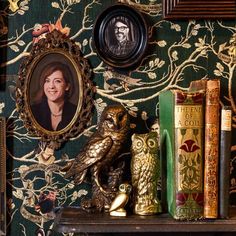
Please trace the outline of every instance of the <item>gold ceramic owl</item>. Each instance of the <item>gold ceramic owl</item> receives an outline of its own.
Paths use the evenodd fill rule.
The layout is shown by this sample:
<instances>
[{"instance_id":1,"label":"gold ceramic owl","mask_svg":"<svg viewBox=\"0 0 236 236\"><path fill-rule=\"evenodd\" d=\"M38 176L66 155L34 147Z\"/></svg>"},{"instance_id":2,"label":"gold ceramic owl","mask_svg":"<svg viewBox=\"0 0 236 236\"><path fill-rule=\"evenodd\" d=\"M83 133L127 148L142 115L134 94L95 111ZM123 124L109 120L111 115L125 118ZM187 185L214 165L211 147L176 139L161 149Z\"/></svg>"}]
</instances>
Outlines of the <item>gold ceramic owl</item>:
<instances>
[{"instance_id":1,"label":"gold ceramic owl","mask_svg":"<svg viewBox=\"0 0 236 236\"><path fill-rule=\"evenodd\" d=\"M119 186L119 191L117 195L113 201L110 207L109 211L111 216L126 216L127 214L126 210L124 208L127 203L129 199L129 195L130 195L132 189L131 185L127 183L124 183Z\"/></svg>"},{"instance_id":2,"label":"gold ceramic owl","mask_svg":"<svg viewBox=\"0 0 236 236\"><path fill-rule=\"evenodd\" d=\"M132 144L131 151L132 155L131 164L131 171L133 194L133 205L135 214L144 215L150 215L155 214L161 211L161 207L160 202L157 196L157 187L158 181L160 174L160 164L159 153L158 136L157 132L151 132L144 134L132 134Z\"/></svg>"},{"instance_id":3,"label":"gold ceramic owl","mask_svg":"<svg viewBox=\"0 0 236 236\"><path fill-rule=\"evenodd\" d=\"M87 207L90 207L91 204L96 206L91 206L92 207L97 207L100 211L105 206L109 208L111 201L115 198L116 192L111 192L115 189L109 189L108 184L104 182L112 177L109 175L111 166L118 156L119 153L128 136L129 126L129 117L127 112L125 108L121 105L111 105L106 107L101 115L101 118L97 130L91 137L81 152L77 156L71 164L70 168L64 177L68 178L73 176L76 184L80 184L84 179L89 169L93 186L93 203L89 202ZM119 171L113 171L112 176L119 176ZM114 179L113 182L117 182Z\"/></svg>"}]
</instances>

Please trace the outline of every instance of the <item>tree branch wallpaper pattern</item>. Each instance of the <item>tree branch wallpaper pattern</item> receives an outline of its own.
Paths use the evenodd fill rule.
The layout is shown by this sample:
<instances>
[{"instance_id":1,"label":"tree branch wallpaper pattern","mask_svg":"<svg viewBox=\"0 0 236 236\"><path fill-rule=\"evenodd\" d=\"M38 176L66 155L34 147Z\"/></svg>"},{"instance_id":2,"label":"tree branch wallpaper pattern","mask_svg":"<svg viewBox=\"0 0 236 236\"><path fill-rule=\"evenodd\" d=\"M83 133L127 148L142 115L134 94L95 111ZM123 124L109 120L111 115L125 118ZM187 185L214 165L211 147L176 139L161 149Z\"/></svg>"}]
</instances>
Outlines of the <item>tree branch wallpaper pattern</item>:
<instances>
[{"instance_id":1,"label":"tree branch wallpaper pattern","mask_svg":"<svg viewBox=\"0 0 236 236\"><path fill-rule=\"evenodd\" d=\"M135 69L117 70L108 66L97 56L93 43L92 32L96 17L107 7L118 2L109 0L1 0L0 29L0 70L1 76L0 101L3 111L1 115L7 118L7 192L8 235L21 235L28 236L37 235L38 230L49 233L53 226L53 221L56 211L63 206L79 206L81 199L91 196L91 187L88 181L76 187L73 181L65 179L60 167L66 164L69 160L73 160L83 146L86 141L96 129L96 125L105 106L115 103L122 103L131 115L133 132L145 132L149 130L152 122L158 115L158 98L160 91L172 88L187 89L191 81L206 78L221 78L221 104L233 106L233 130L231 167L230 200L232 205L236 205L236 144L235 139L236 115L236 20L183 20L167 21L162 18L162 5L160 0L122 0L121 2L131 5L143 14L148 26L149 39L147 52ZM39 138L31 137L25 128L16 110L15 99L15 91L20 63L29 53L33 44L43 37L45 25L63 32L69 36L81 49L83 55L89 62L93 72L92 80L97 89L94 101L94 109L88 128L82 133L64 144L60 149L49 153L45 144ZM121 153L128 161L130 157L129 148L127 144L127 152Z\"/></svg>"}]
</instances>

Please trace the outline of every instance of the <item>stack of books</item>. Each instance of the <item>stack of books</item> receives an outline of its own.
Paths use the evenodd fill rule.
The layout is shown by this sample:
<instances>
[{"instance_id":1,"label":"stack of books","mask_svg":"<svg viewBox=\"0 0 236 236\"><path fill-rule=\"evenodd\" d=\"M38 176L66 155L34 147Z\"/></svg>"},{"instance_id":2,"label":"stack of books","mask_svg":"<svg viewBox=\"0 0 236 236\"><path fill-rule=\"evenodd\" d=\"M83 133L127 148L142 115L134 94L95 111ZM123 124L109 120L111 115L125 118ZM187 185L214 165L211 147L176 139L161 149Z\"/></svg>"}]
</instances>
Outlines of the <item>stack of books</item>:
<instances>
[{"instance_id":1,"label":"stack of books","mask_svg":"<svg viewBox=\"0 0 236 236\"><path fill-rule=\"evenodd\" d=\"M206 80L194 81L191 83L188 91L184 91L177 89L162 91L159 97L160 110L159 108L160 124L162 175L162 201L171 215L176 219L181 220L193 220L207 218L211 219L228 217L229 193L229 166L231 151L231 122L232 116L230 107L220 107L220 80L214 79L212 80Z\"/></svg>"}]
</instances>

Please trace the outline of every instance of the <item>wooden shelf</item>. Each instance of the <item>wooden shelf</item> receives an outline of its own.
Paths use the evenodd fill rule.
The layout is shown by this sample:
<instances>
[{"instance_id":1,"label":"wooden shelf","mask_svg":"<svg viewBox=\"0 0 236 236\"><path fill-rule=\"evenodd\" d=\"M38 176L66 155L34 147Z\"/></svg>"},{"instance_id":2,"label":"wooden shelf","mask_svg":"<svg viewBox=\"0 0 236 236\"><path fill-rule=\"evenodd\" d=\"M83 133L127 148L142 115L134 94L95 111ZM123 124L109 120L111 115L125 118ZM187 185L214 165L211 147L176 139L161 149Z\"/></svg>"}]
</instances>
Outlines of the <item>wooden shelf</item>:
<instances>
[{"instance_id":1,"label":"wooden shelf","mask_svg":"<svg viewBox=\"0 0 236 236\"><path fill-rule=\"evenodd\" d=\"M111 216L107 213L88 213L83 211L79 208L72 207L60 208L60 210L56 216L54 226L54 231L62 233L73 233L71 232L80 233L128 233L161 232L230 232L236 232L236 208L230 209L230 219L203 220L193 221L179 221L175 220L168 215L170 214L163 214L151 216L145 216L129 215L126 217L115 217Z\"/></svg>"}]
</instances>

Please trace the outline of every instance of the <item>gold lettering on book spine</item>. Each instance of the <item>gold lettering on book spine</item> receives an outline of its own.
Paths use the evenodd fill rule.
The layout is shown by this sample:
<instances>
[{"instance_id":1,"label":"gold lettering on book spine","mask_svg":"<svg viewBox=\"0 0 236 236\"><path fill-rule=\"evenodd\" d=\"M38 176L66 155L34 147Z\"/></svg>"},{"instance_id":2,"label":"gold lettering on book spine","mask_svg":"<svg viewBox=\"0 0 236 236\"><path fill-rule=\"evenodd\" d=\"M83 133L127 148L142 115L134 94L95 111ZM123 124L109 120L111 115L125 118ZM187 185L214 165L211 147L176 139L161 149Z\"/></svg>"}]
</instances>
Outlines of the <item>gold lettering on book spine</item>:
<instances>
[{"instance_id":1,"label":"gold lettering on book spine","mask_svg":"<svg viewBox=\"0 0 236 236\"><path fill-rule=\"evenodd\" d=\"M177 145L176 144L177 149L176 152L178 157L178 161L176 163L176 169L178 170L176 173L177 191L192 192L197 192L203 190L203 178L202 161L202 155L203 151L202 146L202 138L203 116L203 110L202 105L175 105L175 129L177 140L176 139Z\"/></svg>"},{"instance_id":2,"label":"gold lettering on book spine","mask_svg":"<svg viewBox=\"0 0 236 236\"><path fill-rule=\"evenodd\" d=\"M203 126L202 113L202 106L200 105L176 105L175 108L175 128L187 128L191 129L195 128L199 128Z\"/></svg>"}]
</instances>

